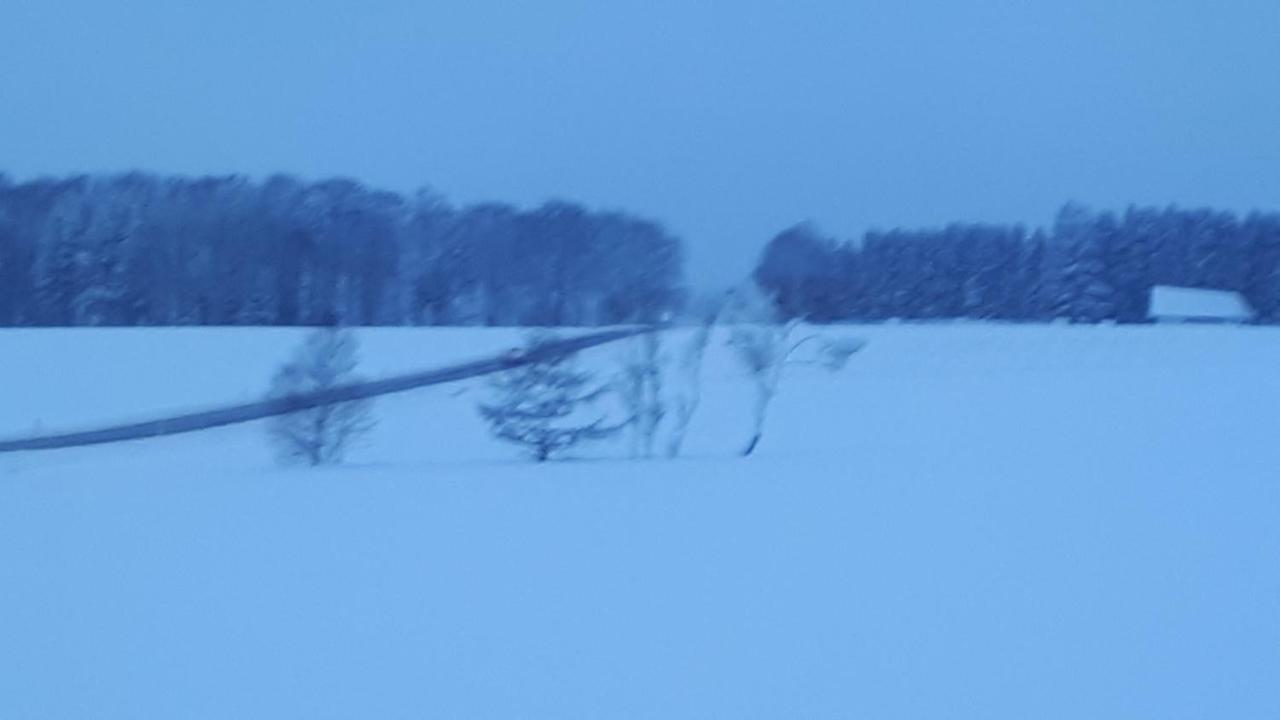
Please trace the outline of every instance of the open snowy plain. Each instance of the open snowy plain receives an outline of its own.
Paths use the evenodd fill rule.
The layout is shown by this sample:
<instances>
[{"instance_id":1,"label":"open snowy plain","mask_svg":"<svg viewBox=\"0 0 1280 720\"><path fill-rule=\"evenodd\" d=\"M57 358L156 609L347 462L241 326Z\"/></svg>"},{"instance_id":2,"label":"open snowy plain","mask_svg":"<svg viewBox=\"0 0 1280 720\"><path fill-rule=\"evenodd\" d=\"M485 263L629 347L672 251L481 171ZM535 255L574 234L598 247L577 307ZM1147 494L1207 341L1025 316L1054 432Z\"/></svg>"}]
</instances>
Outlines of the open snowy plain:
<instances>
[{"instance_id":1,"label":"open snowy plain","mask_svg":"<svg viewBox=\"0 0 1280 720\"><path fill-rule=\"evenodd\" d=\"M578 459L536 466L489 437L475 410L482 380L379 398L376 431L344 466L318 470L277 467L258 423L115 445L0 455L0 718L1159 718L1277 718L1280 708L1280 331L1262 328L954 325L828 328L822 332L868 338L869 344L837 375L800 367L784 381L756 456L735 456L749 434L749 385L719 340L707 356L701 407L680 460L627 460L621 443L586 448ZM257 398L301 335L300 331L242 329L0 330L0 437L78 428ZM376 377L500 351L518 342L519 332L500 330L377 329L361 331L364 375ZM583 365L611 372L619 349L605 346L583 354Z\"/></svg>"}]
</instances>

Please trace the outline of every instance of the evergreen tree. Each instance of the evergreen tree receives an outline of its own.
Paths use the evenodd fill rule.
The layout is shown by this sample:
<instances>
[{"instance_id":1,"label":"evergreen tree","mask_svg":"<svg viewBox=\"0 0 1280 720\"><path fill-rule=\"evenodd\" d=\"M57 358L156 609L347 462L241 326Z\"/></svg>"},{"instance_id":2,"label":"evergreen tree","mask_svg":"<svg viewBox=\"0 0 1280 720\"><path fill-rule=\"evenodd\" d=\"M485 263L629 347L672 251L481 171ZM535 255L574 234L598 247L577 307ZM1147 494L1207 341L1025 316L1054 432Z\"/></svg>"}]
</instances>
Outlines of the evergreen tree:
<instances>
[{"instance_id":1,"label":"evergreen tree","mask_svg":"<svg viewBox=\"0 0 1280 720\"><path fill-rule=\"evenodd\" d=\"M1243 292L1258 315L1259 321L1272 323L1280 322L1280 214L1253 214L1243 223L1242 232L1246 235L1247 255L1250 260L1245 276Z\"/></svg>"},{"instance_id":2,"label":"evergreen tree","mask_svg":"<svg viewBox=\"0 0 1280 720\"><path fill-rule=\"evenodd\" d=\"M1055 241L1061 249L1058 294L1054 316L1070 318L1074 322L1096 323L1115 316L1114 290L1108 278L1106 260L1114 223L1105 216L1100 218L1081 206L1069 204L1060 211L1055 223Z\"/></svg>"},{"instance_id":3,"label":"evergreen tree","mask_svg":"<svg viewBox=\"0 0 1280 720\"><path fill-rule=\"evenodd\" d=\"M571 356L543 357L493 376L490 382L491 401L479 404L480 415L488 422L495 437L520 446L535 461L544 462L586 441L604 439L615 435L626 423L610 423L597 406L609 388L594 384L591 373L576 370ZM537 331L529 336L524 353L536 353L540 346L558 339L552 332Z\"/></svg>"}]
</instances>

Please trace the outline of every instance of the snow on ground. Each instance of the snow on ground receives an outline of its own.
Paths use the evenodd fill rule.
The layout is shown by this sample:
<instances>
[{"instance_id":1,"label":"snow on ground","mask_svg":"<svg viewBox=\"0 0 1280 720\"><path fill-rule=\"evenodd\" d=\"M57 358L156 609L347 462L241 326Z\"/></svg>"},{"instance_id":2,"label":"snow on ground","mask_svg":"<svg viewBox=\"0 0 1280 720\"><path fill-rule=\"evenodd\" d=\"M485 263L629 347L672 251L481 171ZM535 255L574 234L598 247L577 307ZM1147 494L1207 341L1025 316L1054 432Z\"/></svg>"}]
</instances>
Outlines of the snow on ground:
<instances>
[{"instance_id":1,"label":"snow on ground","mask_svg":"<svg viewBox=\"0 0 1280 720\"><path fill-rule=\"evenodd\" d=\"M1254 314L1244 297L1238 292L1210 289L1169 286L1155 286L1151 291L1149 317L1154 318L1176 320L1194 319L1245 322L1253 318Z\"/></svg>"},{"instance_id":2,"label":"snow on ground","mask_svg":"<svg viewBox=\"0 0 1280 720\"><path fill-rule=\"evenodd\" d=\"M834 329L872 341L838 377L803 369L785 381L757 456L742 460L733 453L747 437L747 385L722 349L709 356L703 402L684 460L631 462L604 446L575 461L535 466L487 438L474 410L478 383L430 388L378 400L379 430L345 467L316 471L276 468L257 424L126 444L0 456L0 718L851 718L1273 718L1280 714L1280 513L1280 332L1260 327L1019 327L961 324ZM58 429L256 397L299 335L294 330L0 330L0 434ZM364 330L368 375L410 370L508 347L520 336L510 330ZM617 349L590 350L587 362L607 368Z\"/></svg>"}]
</instances>

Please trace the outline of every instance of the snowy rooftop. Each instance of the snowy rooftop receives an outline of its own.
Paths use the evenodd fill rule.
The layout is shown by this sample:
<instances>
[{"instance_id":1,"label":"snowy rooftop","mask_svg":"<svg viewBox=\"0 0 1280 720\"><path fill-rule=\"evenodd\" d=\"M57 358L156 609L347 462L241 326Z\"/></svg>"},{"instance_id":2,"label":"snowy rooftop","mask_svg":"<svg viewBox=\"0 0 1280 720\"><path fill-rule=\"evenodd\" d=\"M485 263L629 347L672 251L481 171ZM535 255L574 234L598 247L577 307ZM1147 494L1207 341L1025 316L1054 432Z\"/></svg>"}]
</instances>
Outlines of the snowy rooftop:
<instances>
[{"instance_id":1,"label":"snowy rooftop","mask_svg":"<svg viewBox=\"0 0 1280 720\"><path fill-rule=\"evenodd\" d=\"M1238 292L1168 286L1157 286L1152 289L1150 309L1150 318L1188 318L1234 320L1247 320L1253 316L1252 310Z\"/></svg>"}]
</instances>

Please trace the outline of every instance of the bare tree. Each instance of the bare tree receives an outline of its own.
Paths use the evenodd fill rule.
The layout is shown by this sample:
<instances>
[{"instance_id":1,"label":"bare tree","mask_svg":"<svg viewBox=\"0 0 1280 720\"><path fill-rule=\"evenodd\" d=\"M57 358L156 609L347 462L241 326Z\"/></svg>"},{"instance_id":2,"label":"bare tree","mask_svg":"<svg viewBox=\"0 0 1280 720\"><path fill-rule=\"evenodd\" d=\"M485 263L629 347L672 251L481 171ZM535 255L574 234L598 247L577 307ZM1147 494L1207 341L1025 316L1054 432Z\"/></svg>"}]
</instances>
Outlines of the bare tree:
<instances>
[{"instance_id":1,"label":"bare tree","mask_svg":"<svg viewBox=\"0 0 1280 720\"><path fill-rule=\"evenodd\" d=\"M752 436L742 452L743 456L750 455L759 444L770 404L778 392L785 367L794 364L817 364L832 372L842 369L852 355L865 345L865 341L853 338L832 340L811 334L797 339L793 337L803 321L799 318L782 322L772 298L752 282L732 293L727 310L731 322L729 343L751 378L755 394L752 417ZM810 357L804 359L798 351L810 345L814 350Z\"/></svg>"},{"instance_id":2,"label":"bare tree","mask_svg":"<svg viewBox=\"0 0 1280 720\"><path fill-rule=\"evenodd\" d=\"M301 463L314 466L340 463L351 444L375 427L371 412L372 399L359 399L324 405L274 417L268 420L268 432L283 463ZM351 330L329 327L316 330L308 335L291 360L279 369L273 379L270 392L271 397L291 397L324 390L360 381L354 372L358 362L358 342Z\"/></svg>"},{"instance_id":3,"label":"bare tree","mask_svg":"<svg viewBox=\"0 0 1280 720\"><path fill-rule=\"evenodd\" d=\"M714 308L708 308L681 355L679 369L681 377L680 388L672 402L672 419L666 451L668 458L674 458L680 454L689 425L700 403L701 391L701 371L706 349L716 322L718 311Z\"/></svg>"},{"instance_id":4,"label":"bare tree","mask_svg":"<svg viewBox=\"0 0 1280 720\"><path fill-rule=\"evenodd\" d=\"M536 462L543 462L585 441L605 439L618 433L626 423L609 423L605 414L597 411L595 405L611 389L606 386L594 386L591 373L576 370L571 356L556 356L529 363L495 375L490 382L493 400L479 405L479 413L488 422L496 438L522 446ZM552 332L537 331L529 336L527 348L531 349L558 339Z\"/></svg>"},{"instance_id":5,"label":"bare tree","mask_svg":"<svg viewBox=\"0 0 1280 720\"><path fill-rule=\"evenodd\" d=\"M665 359L661 351L661 336L655 331L638 336L626 343L621 359L622 368L616 384L628 415L627 422L630 432L632 457L652 457L654 443L659 426L666 415L666 407L663 396L663 366Z\"/></svg>"}]
</instances>

